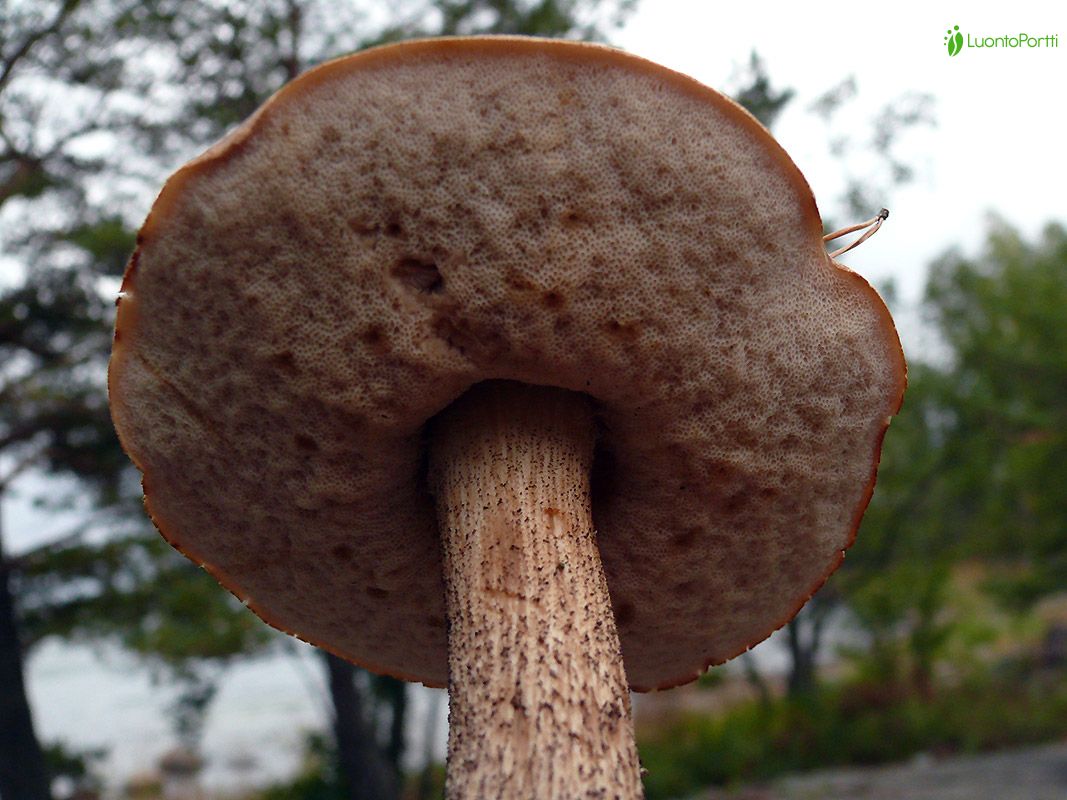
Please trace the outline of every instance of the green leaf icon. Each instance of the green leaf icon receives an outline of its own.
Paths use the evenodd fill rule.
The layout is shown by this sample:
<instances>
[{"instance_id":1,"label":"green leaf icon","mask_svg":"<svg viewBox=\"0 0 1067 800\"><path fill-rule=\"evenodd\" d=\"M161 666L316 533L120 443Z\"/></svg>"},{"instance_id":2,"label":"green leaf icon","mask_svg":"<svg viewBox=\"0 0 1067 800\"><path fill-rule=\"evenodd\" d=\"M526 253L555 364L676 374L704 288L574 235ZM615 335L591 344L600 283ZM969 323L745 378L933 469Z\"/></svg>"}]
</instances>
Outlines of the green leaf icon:
<instances>
[{"instance_id":1,"label":"green leaf icon","mask_svg":"<svg viewBox=\"0 0 1067 800\"><path fill-rule=\"evenodd\" d=\"M944 40L946 42L949 56L956 56L962 50L963 42L963 35L959 31L959 26L957 25L952 29L948 30Z\"/></svg>"}]
</instances>

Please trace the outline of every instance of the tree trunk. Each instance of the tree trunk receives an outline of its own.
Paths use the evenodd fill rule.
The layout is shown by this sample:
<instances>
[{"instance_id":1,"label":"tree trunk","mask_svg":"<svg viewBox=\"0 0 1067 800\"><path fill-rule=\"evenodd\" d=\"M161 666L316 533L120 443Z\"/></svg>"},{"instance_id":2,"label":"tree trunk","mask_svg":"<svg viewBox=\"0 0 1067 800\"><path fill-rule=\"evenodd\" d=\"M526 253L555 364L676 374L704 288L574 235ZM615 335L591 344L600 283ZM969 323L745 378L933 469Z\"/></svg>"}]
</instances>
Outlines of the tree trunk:
<instances>
[{"instance_id":1,"label":"tree trunk","mask_svg":"<svg viewBox=\"0 0 1067 800\"><path fill-rule=\"evenodd\" d=\"M22 653L12 586L10 566L4 555L2 529L0 529L0 796L5 800L51 800L50 786L43 752L36 736L24 682Z\"/></svg>"},{"instance_id":2,"label":"tree trunk","mask_svg":"<svg viewBox=\"0 0 1067 800\"><path fill-rule=\"evenodd\" d=\"M434 746L440 713L445 704L444 698L438 693L434 693L429 699L429 707L427 711L427 720L423 745L424 754L422 771L419 777L416 794L416 800L430 800L433 794L435 764L434 755Z\"/></svg>"},{"instance_id":3,"label":"tree trunk","mask_svg":"<svg viewBox=\"0 0 1067 800\"><path fill-rule=\"evenodd\" d=\"M790 667L787 680L787 692L790 697L797 697L808 693L814 688L815 680L815 655L814 650L810 643L806 641L801 628L802 623L794 618L787 627L790 657Z\"/></svg>"},{"instance_id":4,"label":"tree trunk","mask_svg":"<svg viewBox=\"0 0 1067 800\"><path fill-rule=\"evenodd\" d=\"M323 652L328 672L330 693L334 709L333 725L341 780L345 787L346 795L351 800L392 800L398 796L398 784L379 752L375 737L366 720L362 698L355 682L356 668L350 663L330 654Z\"/></svg>"},{"instance_id":5,"label":"tree trunk","mask_svg":"<svg viewBox=\"0 0 1067 800\"><path fill-rule=\"evenodd\" d=\"M770 711L772 704L771 690L766 679L760 671L754 657L749 650L741 655L740 659L747 682L756 691L761 711L766 714Z\"/></svg>"},{"instance_id":6,"label":"tree trunk","mask_svg":"<svg viewBox=\"0 0 1067 800\"><path fill-rule=\"evenodd\" d=\"M381 678L391 714L389 736L385 752L386 761L392 769L399 785L402 784L403 767L402 762L404 753L407 716L407 684L403 681L393 678Z\"/></svg>"},{"instance_id":7,"label":"tree trunk","mask_svg":"<svg viewBox=\"0 0 1067 800\"><path fill-rule=\"evenodd\" d=\"M790 697L797 697L811 692L816 687L816 670L818 654L821 648L825 623L834 606L832 600L824 601L817 595L809 603L786 627L790 658L790 667L787 680L787 692Z\"/></svg>"}]
</instances>

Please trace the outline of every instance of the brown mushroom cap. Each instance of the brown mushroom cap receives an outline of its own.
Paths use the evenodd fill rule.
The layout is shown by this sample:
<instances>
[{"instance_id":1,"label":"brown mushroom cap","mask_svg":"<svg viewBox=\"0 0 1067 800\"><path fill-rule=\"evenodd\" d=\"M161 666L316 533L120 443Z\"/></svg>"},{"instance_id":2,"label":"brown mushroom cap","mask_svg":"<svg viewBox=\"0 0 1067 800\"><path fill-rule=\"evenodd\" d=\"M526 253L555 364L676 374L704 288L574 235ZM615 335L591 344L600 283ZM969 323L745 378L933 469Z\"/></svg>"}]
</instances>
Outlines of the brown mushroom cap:
<instances>
[{"instance_id":1,"label":"brown mushroom cap","mask_svg":"<svg viewBox=\"0 0 1067 800\"><path fill-rule=\"evenodd\" d=\"M750 647L791 618L841 561L871 495L882 437L902 398L906 368L890 315L870 285L826 256L819 213L804 178L772 137L738 105L685 76L607 47L515 38L472 38L414 42L379 48L324 65L287 86L240 129L169 179L144 226L123 284L110 377L114 419L124 445L144 474L146 506L166 539L209 571L269 623L376 670L440 686L447 680L444 596L435 519L423 472L426 422L476 382L501 378L582 391L596 400L601 425L594 479L594 515L629 679L637 690L679 684Z\"/></svg>"}]
</instances>

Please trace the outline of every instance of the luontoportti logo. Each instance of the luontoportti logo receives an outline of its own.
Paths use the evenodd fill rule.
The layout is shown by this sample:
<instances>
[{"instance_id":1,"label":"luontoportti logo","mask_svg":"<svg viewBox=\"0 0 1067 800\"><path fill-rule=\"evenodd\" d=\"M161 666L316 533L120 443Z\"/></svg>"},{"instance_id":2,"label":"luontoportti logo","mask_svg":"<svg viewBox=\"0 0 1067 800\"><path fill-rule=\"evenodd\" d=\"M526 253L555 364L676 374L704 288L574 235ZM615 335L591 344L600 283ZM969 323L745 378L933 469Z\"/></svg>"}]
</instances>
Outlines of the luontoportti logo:
<instances>
[{"instance_id":1,"label":"luontoportti logo","mask_svg":"<svg viewBox=\"0 0 1067 800\"><path fill-rule=\"evenodd\" d=\"M1010 49L1047 49L1060 47L1058 34L1033 35L1023 32L1013 35L988 36L965 34L960 31L959 25L955 25L946 31L943 41L950 57L956 57L964 48L993 49L997 48Z\"/></svg>"},{"instance_id":2,"label":"luontoportti logo","mask_svg":"<svg viewBox=\"0 0 1067 800\"><path fill-rule=\"evenodd\" d=\"M959 32L959 26L957 25L952 29L948 30L944 39L947 45L948 53L950 57L958 55L963 46L963 34Z\"/></svg>"}]
</instances>

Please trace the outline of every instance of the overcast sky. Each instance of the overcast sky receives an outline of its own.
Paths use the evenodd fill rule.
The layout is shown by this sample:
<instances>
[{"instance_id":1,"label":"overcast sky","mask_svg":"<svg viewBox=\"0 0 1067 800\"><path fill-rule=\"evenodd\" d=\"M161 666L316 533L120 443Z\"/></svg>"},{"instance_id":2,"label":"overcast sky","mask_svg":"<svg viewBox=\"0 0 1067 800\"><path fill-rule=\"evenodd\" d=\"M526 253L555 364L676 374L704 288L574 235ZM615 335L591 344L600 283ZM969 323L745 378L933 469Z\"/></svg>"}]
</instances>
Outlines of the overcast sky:
<instances>
[{"instance_id":1,"label":"overcast sky","mask_svg":"<svg viewBox=\"0 0 1067 800\"><path fill-rule=\"evenodd\" d=\"M774 132L805 174L825 215L840 216L832 201L841 182L842 166L826 157L830 131L804 109L816 96L853 74L859 87L856 102L835 121L844 131L869 131L871 117L884 103L910 91L933 94L938 127L914 131L902 151L917 171L915 182L890 196L891 218L878 234L842 260L877 283L894 276L906 297L918 296L928 261L956 243L973 253L982 240L986 214L996 212L1027 232L1035 232L1049 219L1067 220L1067 3L1021 1L952 3L908 2L759 3L747 2L723 4L697 0L645 0L615 42L628 50L688 74L717 89L725 86L733 70L755 48L765 60L773 82L797 89L797 98ZM944 40L947 29L956 27L973 37L1058 34L1059 48L965 49L950 58Z\"/></svg>"}]
</instances>

